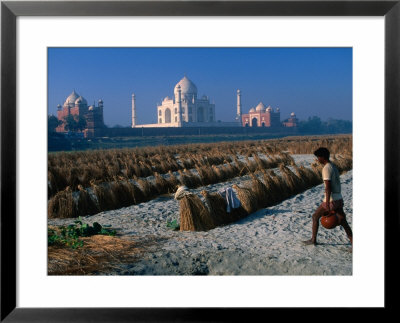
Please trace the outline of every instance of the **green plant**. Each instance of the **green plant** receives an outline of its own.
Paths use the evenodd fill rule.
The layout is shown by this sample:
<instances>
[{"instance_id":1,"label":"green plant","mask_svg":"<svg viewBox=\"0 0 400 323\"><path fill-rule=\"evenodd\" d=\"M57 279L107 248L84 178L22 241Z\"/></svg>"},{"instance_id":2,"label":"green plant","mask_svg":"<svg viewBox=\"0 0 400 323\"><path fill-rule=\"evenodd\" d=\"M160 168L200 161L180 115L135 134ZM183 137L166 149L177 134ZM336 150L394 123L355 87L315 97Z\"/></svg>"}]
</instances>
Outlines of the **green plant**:
<instances>
[{"instance_id":1,"label":"green plant","mask_svg":"<svg viewBox=\"0 0 400 323\"><path fill-rule=\"evenodd\" d=\"M80 216L74 223L67 226L60 226L58 229L60 230L48 229L48 245L56 245L54 244L64 245L75 249L83 246L83 241L78 238L82 237L87 237L98 234L103 235L115 236L116 232L115 230L107 229L102 226L97 222L93 222L93 227L86 223L83 223Z\"/></svg>"},{"instance_id":2,"label":"green plant","mask_svg":"<svg viewBox=\"0 0 400 323\"><path fill-rule=\"evenodd\" d=\"M175 231L179 230L180 227L178 223L177 224L177 220L172 220L174 221L167 221L167 222L166 226L171 229Z\"/></svg>"}]
</instances>

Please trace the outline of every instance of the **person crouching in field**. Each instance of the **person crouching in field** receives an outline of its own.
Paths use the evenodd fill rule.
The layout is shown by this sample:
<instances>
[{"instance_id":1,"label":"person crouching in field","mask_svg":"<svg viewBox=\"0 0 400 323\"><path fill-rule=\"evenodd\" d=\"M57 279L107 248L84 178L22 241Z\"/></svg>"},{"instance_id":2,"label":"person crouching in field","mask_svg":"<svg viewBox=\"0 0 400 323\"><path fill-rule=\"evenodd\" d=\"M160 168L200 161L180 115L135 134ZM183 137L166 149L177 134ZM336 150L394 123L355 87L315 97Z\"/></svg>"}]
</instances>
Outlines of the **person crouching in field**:
<instances>
[{"instance_id":1,"label":"person crouching in field","mask_svg":"<svg viewBox=\"0 0 400 323\"><path fill-rule=\"evenodd\" d=\"M341 188L339 172L335 165L330 162L330 153L327 148L321 147L314 152L314 154L320 163L324 166L322 170L322 177L324 182L325 188L324 201L315 212L312 217L312 239L303 242L307 245L317 244L317 236L320 218L325 213L334 210L338 217L339 223L344 229L352 245L352 231L346 219L346 216L343 209L343 199L341 193Z\"/></svg>"}]
</instances>

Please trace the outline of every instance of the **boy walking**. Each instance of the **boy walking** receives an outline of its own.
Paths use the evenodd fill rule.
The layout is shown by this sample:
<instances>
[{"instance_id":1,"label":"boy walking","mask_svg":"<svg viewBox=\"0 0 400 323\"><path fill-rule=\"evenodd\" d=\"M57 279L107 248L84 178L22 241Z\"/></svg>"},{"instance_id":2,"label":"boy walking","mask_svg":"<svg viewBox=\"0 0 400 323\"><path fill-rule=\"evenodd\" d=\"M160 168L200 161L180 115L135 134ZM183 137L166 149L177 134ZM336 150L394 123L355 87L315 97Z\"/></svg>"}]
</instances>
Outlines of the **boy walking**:
<instances>
[{"instance_id":1,"label":"boy walking","mask_svg":"<svg viewBox=\"0 0 400 323\"><path fill-rule=\"evenodd\" d=\"M319 220L324 213L334 209L339 219L339 223L344 229L352 245L352 231L346 219L346 216L343 209L343 199L341 193L340 175L338 170L335 165L330 162L330 153L327 148L321 147L314 152L315 155L320 163L324 166L322 170L322 177L324 182L325 188L324 200L323 202L314 213L312 217L312 239L303 242L307 245L317 244L317 236L319 224Z\"/></svg>"}]
</instances>

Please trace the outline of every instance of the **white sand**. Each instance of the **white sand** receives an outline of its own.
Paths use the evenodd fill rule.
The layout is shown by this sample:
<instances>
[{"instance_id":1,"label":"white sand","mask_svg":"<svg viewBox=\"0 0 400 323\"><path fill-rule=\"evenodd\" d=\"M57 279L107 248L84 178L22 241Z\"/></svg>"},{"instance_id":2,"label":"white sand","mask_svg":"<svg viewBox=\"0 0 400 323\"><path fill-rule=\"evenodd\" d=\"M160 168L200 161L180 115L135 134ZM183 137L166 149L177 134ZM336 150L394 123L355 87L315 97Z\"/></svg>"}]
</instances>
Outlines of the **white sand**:
<instances>
[{"instance_id":1,"label":"white sand","mask_svg":"<svg viewBox=\"0 0 400 323\"><path fill-rule=\"evenodd\" d=\"M324 189L322 184L271 207L262 209L238 222L205 232L187 232L173 231L166 226L166 222L179 218L179 202L173 199L173 196L163 196L148 202L116 210L104 212L83 218L88 223L98 222L103 225L111 225L120 234L140 242L151 241L138 261L128 264L119 264L115 271L101 274L120 275L195 275L199 274L214 275L352 275L352 254L349 250L350 244L344 231L340 226L330 231L320 226L317 246L304 246L302 241L311 238L312 214L322 201ZM344 209L349 223L352 228L352 170L341 176L342 192L345 204ZM314 159L312 155L294 155L296 163L308 166ZM237 177L233 181L206 186L206 190L213 191L240 182ZM73 219L52 219L47 222L53 225L64 225L73 223ZM198 194L204 187L191 191Z\"/></svg>"}]
</instances>

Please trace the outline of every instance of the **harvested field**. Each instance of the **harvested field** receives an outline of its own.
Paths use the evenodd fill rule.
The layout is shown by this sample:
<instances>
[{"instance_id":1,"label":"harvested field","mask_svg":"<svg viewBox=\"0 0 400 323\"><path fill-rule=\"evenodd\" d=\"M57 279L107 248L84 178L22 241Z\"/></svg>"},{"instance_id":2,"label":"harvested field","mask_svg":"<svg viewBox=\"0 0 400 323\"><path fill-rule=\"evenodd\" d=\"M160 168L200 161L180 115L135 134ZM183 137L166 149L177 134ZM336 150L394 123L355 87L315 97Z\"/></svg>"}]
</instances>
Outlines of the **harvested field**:
<instances>
[{"instance_id":1,"label":"harvested field","mask_svg":"<svg viewBox=\"0 0 400 323\"><path fill-rule=\"evenodd\" d=\"M261 207L249 215L233 219L227 223L219 218L214 228L202 231L173 231L166 224L174 219L179 222L180 202L173 199L173 194L166 194L149 201L114 210L104 211L83 218L88 223L96 222L114 227L120 236L137 243L149 236L154 237L153 242L144 246L132 244L132 250L139 249L131 261L121 256L122 262L111 261L112 266L98 270L87 270L88 274L125 275L352 275L352 254L348 251L349 247L348 240L342 228L336 228L332 230L320 229L319 238L320 246L305 246L300 242L311 237L311 215L321 202L323 193L323 186L319 178L319 183L311 187L295 181L292 186L303 185L306 189L278 202L279 196L275 196L276 202L266 207ZM249 173L240 177L236 177L226 182L211 184L189 190L194 194L207 206L207 200L215 206L221 208L221 199L215 199L218 190L235 185L244 186L251 183L254 179ZM310 177L310 181L318 179L317 175L311 170L315 158L311 155L292 155L297 166L287 166L293 174L287 173L288 176ZM352 227L352 170L341 174L342 191L348 222ZM49 225L66 225L74 219L49 219ZM280 178L286 170L278 167L271 170ZM265 184L263 172L256 172L256 177ZM63 274L60 266L59 273Z\"/></svg>"}]
</instances>

